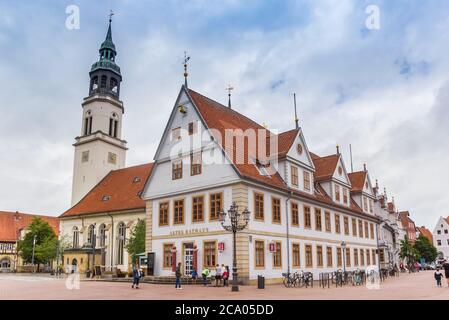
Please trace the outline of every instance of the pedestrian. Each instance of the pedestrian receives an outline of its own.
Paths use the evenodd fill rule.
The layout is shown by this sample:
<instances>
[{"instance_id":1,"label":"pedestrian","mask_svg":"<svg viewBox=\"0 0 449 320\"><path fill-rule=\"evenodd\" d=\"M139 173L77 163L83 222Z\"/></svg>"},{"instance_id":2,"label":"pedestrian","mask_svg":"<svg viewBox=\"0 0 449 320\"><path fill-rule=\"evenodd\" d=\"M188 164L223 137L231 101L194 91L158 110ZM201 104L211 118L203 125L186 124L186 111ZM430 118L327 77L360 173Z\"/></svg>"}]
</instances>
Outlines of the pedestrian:
<instances>
[{"instance_id":1,"label":"pedestrian","mask_svg":"<svg viewBox=\"0 0 449 320\"><path fill-rule=\"evenodd\" d=\"M175 289L177 289L182 290L181 283L181 278L182 274L181 269L181 264L179 261L177 268L176 266L175 277L176 275Z\"/></svg>"},{"instance_id":2,"label":"pedestrian","mask_svg":"<svg viewBox=\"0 0 449 320\"><path fill-rule=\"evenodd\" d=\"M442 287L441 280L443 276L443 274L441 273L439 268L437 268L434 274L434 277L437 282L437 286L440 287Z\"/></svg>"},{"instance_id":3,"label":"pedestrian","mask_svg":"<svg viewBox=\"0 0 449 320\"><path fill-rule=\"evenodd\" d=\"M443 265L444 273L445 271L445 275L447 282L449 288L449 264L446 260Z\"/></svg>"},{"instance_id":4,"label":"pedestrian","mask_svg":"<svg viewBox=\"0 0 449 320\"><path fill-rule=\"evenodd\" d=\"M210 270L206 267L205 267L202 272L203 283L205 287L206 285L207 287L207 279L210 273Z\"/></svg>"},{"instance_id":5,"label":"pedestrian","mask_svg":"<svg viewBox=\"0 0 449 320\"><path fill-rule=\"evenodd\" d=\"M224 271L222 276L223 280L223 286L228 286L229 284L229 266L225 266L227 267L224 267Z\"/></svg>"},{"instance_id":6,"label":"pedestrian","mask_svg":"<svg viewBox=\"0 0 449 320\"><path fill-rule=\"evenodd\" d=\"M215 276L215 285L216 287L221 286L222 272L222 270L219 264L216 265Z\"/></svg>"},{"instance_id":7,"label":"pedestrian","mask_svg":"<svg viewBox=\"0 0 449 320\"><path fill-rule=\"evenodd\" d=\"M138 266L135 264L134 263L132 271L133 277L133 281L132 288L140 289L139 288L139 284L141 276L141 273Z\"/></svg>"},{"instance_id":8,"label":"pedestrian","mask_svg":"<svg viewBox=\"0 0 449 320\"><path fill-rule=\"evenodd\" d=\"M196 285L197 277L198 279L198 274L196 270L197 269L193 269L191 272L192 281L193 279Z\"/></svg>"}]
</instances>

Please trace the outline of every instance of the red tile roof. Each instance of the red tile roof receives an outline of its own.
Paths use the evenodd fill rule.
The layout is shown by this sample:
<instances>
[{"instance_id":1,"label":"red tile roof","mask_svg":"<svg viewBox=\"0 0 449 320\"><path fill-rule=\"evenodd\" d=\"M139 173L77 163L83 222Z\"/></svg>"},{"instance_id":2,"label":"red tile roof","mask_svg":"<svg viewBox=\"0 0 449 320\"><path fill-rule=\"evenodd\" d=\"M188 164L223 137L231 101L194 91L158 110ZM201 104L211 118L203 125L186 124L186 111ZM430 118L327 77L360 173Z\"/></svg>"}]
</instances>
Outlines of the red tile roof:
<instances>
[{"instance_id":1,"label":"red tile roof","mask_svg":"<svg viewBox=\"0 0 449 320\"><path fill-rule=\"evenodd\" d=\"M300 129L292 129L294 130L287 131L279 134L278 137L278 157L280 158L284 158L287 154L288 152L291 148L298 134L299 130Z\"/></svg>"},{"instance_id":2,"label":"red tile roof","mask_svg":"<svg viewBox=\"0 0 449 320\"><path fill-rule=\"evenodd\" d=\"M418 230L420 234L422 234L424 236L433 244L433 236L430 230L429 230L424 226L420 227L417 227Z\"/></svg>"},{"instance_id":3,"label":"red tile roof","mask_svg":"<svg viewBox=\"0 0 449 320\"><path fill-rule=\"evenodd\" d=\"M337 167L337 165L340 157L341 156L336 154L323 157L318 157L317 155L313 154L312 153L312 158L315 168L315 180L318 182L331 179Z\"/></svg>"},{"instance_id":4,"label":"red tile roof","mask_svg":"<svg viewBox=\"0 0 449 320\"><path fill-rule=\"evenodd\" d=\"M10 212L0 211L0 241L16 241L18 238L20 230L25 229L30 225L34 217L42 218L41 219L48 222L55 232L57 234L59 234L59 218L55 217L45 216L32 214L28 214L17 212Z\"/></svg>"},{"instance_id":5,"label":"red tile roof","mask_svg":"<svg viewBox=\"0 0 449 320\"><path fill-rule=\"evenodd\" d=\"M358 171L360 172L356 172L350 173L348 175L350 180L351 186L351 192L359 192L363 191L365 182L366 180L367 172L363 171Z\"/></svg>"},{"instance_id":6,"label":"red tile roof","mask_svg":"<svg viewBox=\"0 0 449 320\"><path fill-rule=\"evenodd\" d=\"M225 137L225 129L241 129L244 131L248 129L256 130L257 134L264 134L268 136L272 135L272 133L252 120L229 108L198 93L189 88L188 92L208 128L217 130L222 136L215 138L222 144L221 137ZM231 159L240 176L244 178L269 185L310 199L345 209L349 209L348 208L335 203L317 183L314 194L305 193L288 187L278 172L271 176L267 176L261 175L255 165L247 162L246 158L248 151L245 149L245 160L243 164L236 163L235 158ZM340 156L336 155L320 158L316 154L310 153L316 167L318 163L318 176L322 178L332 176L336 168ZM279 134L279 150L285 155L290 148L298 131L295 129ZM358 213L363 214L363 212L351 198L351 204L350 209ZM234 150L225 150L228 155L235 151L235 143Z\"/></svg>"},{"instance_id":7,"label":"red tile roof","mask_svg":"<svg viewBox=\"0 0 449 320\"><path fill-rule=\"evenodd\" d=\"M67 217L90 214L97 213L111 212L135 209L145 208L145 201L141 199L140 194L150 174L153 167L153 163L140 165L112 171L108 174L83 198L74 206L61 215L62 218ZM108 200L104 199L109 196Z\"/></svg>"}]
</instances>

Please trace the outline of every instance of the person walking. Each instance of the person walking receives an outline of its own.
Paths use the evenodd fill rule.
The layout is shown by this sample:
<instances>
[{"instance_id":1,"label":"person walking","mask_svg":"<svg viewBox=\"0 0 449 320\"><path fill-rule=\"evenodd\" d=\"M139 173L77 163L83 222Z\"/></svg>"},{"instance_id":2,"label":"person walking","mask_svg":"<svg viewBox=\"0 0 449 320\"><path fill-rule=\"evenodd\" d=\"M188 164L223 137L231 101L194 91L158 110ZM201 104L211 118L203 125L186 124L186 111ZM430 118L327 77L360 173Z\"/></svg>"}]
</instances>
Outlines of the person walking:
<instances>
[{"instance_id":1,"label":"person walking","mask_svg":"<svg viewBox=\"0 0 449 320\"><path fill-rule=\"evenodd\" d=\"M176 275L175 289L177 289L182 290L181 281L182 272L181 271L181 262L179 262L177 268L176 266L175 277Z\"/></svg>"},{"instance_id":2,"label":"person walking","mask_svg":"<svg viewBox=\"0 0 449 320\"><path fill-rule=\"evenodd\" d=\"M227 267L224 267L223 276L222 274L223 281L223 285L224 287L229 285L229 266L225 266Z\"/></svg>"},{"instance_id":3,"label":"person walking","mask_svg":"<svg viewBox=\"0 0 449 320\"><path fill-rule=\"evenodd\" d=\"M443 264L443 267L445 275L447 282L448 288L449 286L449 264L446 260Z\"/></svg>"},{"instance_id":4,"label":"person walking","mask_svg":"<svg viewBox=\"0 0 449 320\"><path fill-rule=\"evenodd\" d=\"M205 267L202 272L203 284L205 286L207 286L207 278L209 277L210 271L208 268L209 267Z\"/></svg>"},{"instance_id":5,"label":"person walking","mask_svg":"<svg viewBox=\"0 0 449 320\"><path fill-rule=\"evenodd\" d=\"M216 265L215 276L215 285L216 287L221 286L222 272L222 270L219 264Z\"/></svg>"},{"instance_id":6,"label":"person walking","mask_svg":"<svg viewBox=\"0 0 449 320\"><path fill-rule=\"evenodd\" d=\"M437 286L440 287L442 287L441 281L443 276L443 274L441 273L439 268L437 268L434 274L434 277L437 282Z\"/></svg>"},{"instance_id":7,"label":"person walking","mask_svg":"<svg viewBox=\"0 0 449 320\"><path fill-rule=\"evenodd\" d=\"M141 276L141 273L139 269L138 265L134 264L133 267L132 271L133 277L133 281L132 288L140 289L139 288L139 284Z\"/></svg>"}]
</instances>

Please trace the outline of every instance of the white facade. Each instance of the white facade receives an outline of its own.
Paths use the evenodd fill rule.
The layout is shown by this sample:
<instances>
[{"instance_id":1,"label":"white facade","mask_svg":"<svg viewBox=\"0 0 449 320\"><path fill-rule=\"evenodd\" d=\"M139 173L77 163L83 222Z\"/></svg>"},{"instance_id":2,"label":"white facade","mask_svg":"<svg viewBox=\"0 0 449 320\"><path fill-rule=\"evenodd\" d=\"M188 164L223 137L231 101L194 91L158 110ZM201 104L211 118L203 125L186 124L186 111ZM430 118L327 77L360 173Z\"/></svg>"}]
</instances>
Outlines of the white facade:
<instances>
[{"instance_id":1,"label":"white facade","mask_svg":"<svg viewBox=\"0 0 449 320\"><path fill-rule=\"evenodd\" d=\"M433 231L433 244L437 249L438 252L441 253L443 258L449 260L449 226L448 222L445 218L441 217L440 217Z\"/></svg>"},{"instance_id":2,"label":"white facade","mask_svg":"<svg viewBox=\"0 0 449 320\"><path fill-rule=\"evenodd\" d=\"M106 95L96 94L85 99L83 103L83 108L81 132L80 136L76 137L74 158L74 162L71 206L75 205L100 181L112 170L120 169L125 167L126 159L126 141L121 140L121 136L123 109L122 103Z\"/></svg>"},{"instance_id":3,"label":"white facade","mask_svg":"<svg viewBox=\"0 0 449 320\"><path fill-rule=\"evenodd\" d=\"M375 227L377 220L373 213L360 214L351 210L349 203L324 204L313 199L313 176L314 168L301 130L286 157L279 164L279 173L287 185L304 192L304 196L296 193L290 197L288 192L241 178L229 160L222 163L209 163L210 154L224 156L221 146L206 133L200 143L184 152L179 152L179 145L195 140L195 135L208 131L202 118L182 88L155 156L155 165L142 196L147 202L147 252L155 252L155 276L173 276L173 254L176 258L176 263L181 262L185 274L192 270L190 266L192 247L195 253L198 274L207 263L205 257L206 245L215 243L213 258L214 264L225 264L232 268L232 235L224 231L218 220L211 219L211 198L218 194L222 194L222 208L226 211L234 201L241 210L247 208L251 213L248 227L238 235L237 250L239 275L248 280L255 280L259 274L273 280L281 278L283 272L298 270L312 271L317 278L319 273L343 268L342 258L337 262L342 241L345 241L350 255L350 262L346 261L346 269L362 268L377 263ZM203 162L201 174L192 175L189 157L199 150L203 150ZM342 162L341 169L331 181L345 188L349 198L350 185ZM193 221L193 198L201 198L202 208L200 221ZM255 217L256 194L263 202L263 219ZM173 179L173 164L182 161L182 178ZM292 165L298 168L299 183L295 187L290 178ZM304 189L303 172L310 172L310 190ZM273 202L280 206L280 222L273 218ZM270 244L279 242L281 248L280 255L269 251ZM292 203L298 206L298 225L293 222ZM192 122L199 129L189 137L187 129ZM181 224L175 221L181 205L183 217ZM295 154L297 144L301 144L303 150L301 154ZM310 219L305 218L305 208L310 208ZM224 243L224 251L218 251L218 243ZM338 216L341 231L337 232L336 220ZM317 216L321 217L321 231L317 224ZM178 140L177 131L179 127L183 133ZM356 231L352 227L353 218L356 223ZM274 263L275 255L281 262ZM256 260L256 242L259 255ZM310 220L310 226L306 226L306 220ZM299 264L297 250L299 244ZM327 261L328 255L333 261ZM263 251L259 248L263 243Z\"/></svg>"}]
</instances>

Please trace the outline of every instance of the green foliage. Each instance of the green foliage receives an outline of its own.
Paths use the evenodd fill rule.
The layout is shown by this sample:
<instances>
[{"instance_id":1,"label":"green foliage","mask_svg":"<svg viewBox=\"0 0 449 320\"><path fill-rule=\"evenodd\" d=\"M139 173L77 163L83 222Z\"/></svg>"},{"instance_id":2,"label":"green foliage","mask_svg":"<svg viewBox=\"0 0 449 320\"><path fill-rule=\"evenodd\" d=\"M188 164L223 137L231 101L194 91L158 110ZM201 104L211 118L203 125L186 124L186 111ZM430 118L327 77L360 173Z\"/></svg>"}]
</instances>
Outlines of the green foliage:
<instances>
[{"instance_id":1,"label":"green foliage","mask_svg":"<svg viewBox=\"0 0 449 320\"><path fill-rule=\"evenodd\" d=\"M130 238L126 247L126 248L128 252L132 257L132 258L133 263L136 259L136 256L141 253L145 252L145 239L146 229L145 220L143 220L139 219L135 228L134 228Z\"/></svg>"},{"instance_id":2,"label":"green foliage","mask_svg":"<svg viewBox=\"0 0 449 320\"><path fill-rule=\"evenodd\" d=\"M18 250L21 257L27 263L32 263L33 245L34 238L36 239L34 255L34 263L38 265L50 262L56 257L58 241L57 236L49 223L36 216L28 227L27 227L24 239L18 242Z\"/></svg>"},{"instance_id":3,"label":"green foliage","mask_svg":"<svg viewBox=\"0 0 449 320\"><path fill-rule=\"evenodd\" d=\"M414 247L416 250L420 258L424 258L427 263L430 263L435 261L438 255L438 251L437 250L429 240L429 239L424 236L421 233L415 243Z\"/></svg>"},{"instance_id":4,"label":"green foliage","mask_svg":"<svg viewBox=\"0 0 449 320\"><path fill-rule=\"evenodd\" d=\"M416 249L409 241L407 237L405 235L404 240L401 240L400 247L400 251L399 255L401 259L406 260L408 265L412 266L418 258L418 253Z\"/></svg>"}]
</instances>

